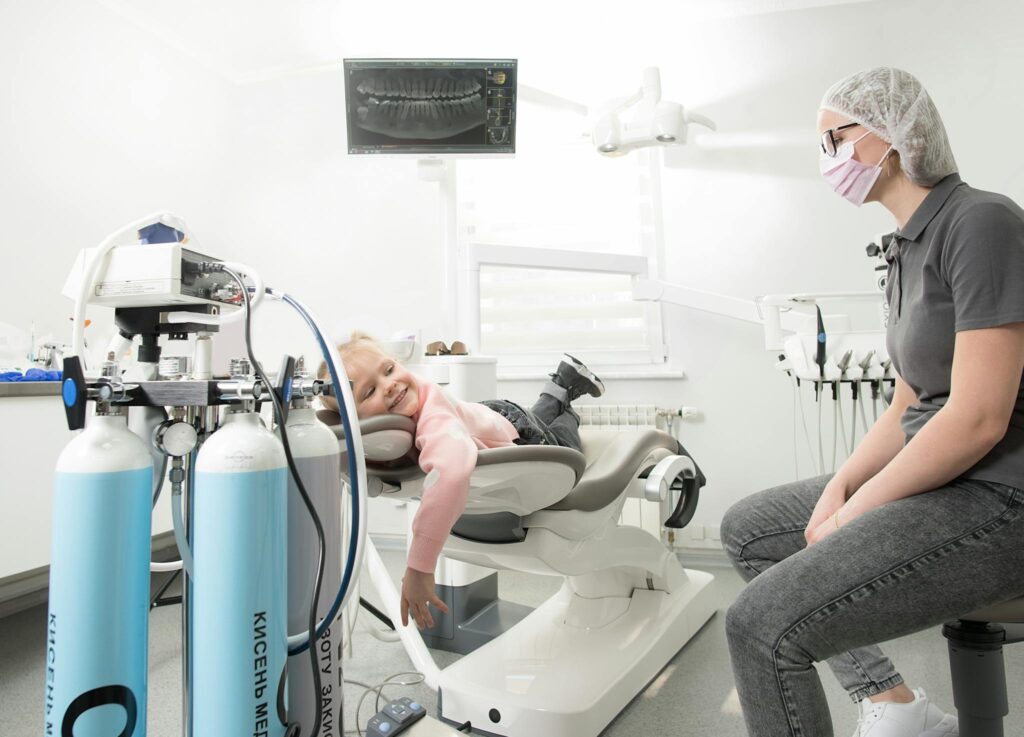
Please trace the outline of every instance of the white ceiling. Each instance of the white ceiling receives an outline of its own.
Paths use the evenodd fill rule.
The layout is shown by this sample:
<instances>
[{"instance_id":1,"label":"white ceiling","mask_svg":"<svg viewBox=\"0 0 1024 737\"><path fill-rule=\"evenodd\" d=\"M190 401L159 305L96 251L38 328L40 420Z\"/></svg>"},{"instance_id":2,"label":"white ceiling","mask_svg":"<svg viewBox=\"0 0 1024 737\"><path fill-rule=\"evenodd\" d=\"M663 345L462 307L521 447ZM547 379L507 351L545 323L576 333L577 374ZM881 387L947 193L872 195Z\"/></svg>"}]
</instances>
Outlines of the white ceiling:
<instances>
[{"instance_id":1,"label":"white ceiling","mask_svg":"<svg viewBox=\"0 0 1024 737\"><path fill-rule=\"evenodd\" d=\"M346 56L458 57L462 56L525 57L523 40L531 44L538 36L549 54L551 32L555 32L564 54L607 52L608 39L626 28L635 42L639 34L649 34L654 39L670 40L673 25L870 1L858 0L631 0L583 10L578 3L537 2L481 3L477 0L414 1L400 0L355 3L338 0L96 0L112 11L232 82L243 83L306 71L324 65L333 65ZM478 22L481 6L499 8L495 21ZM627 17L617 17L614 13L629 12Z\"/></svg>"}]
</instances>

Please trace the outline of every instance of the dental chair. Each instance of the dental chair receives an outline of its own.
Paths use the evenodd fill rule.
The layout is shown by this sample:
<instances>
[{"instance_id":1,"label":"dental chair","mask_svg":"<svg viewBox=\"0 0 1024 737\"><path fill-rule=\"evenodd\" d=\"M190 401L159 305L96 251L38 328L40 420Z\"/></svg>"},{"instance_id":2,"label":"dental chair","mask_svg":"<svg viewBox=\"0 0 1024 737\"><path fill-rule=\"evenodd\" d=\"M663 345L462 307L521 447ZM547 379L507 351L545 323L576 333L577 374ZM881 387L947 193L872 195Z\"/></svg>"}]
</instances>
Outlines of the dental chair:
<instances>
[{"instance_id":1,"label":"dental chair","mask_svg":"<svg viewBox=\"0 0 1024 737\"><path fill-rule=\"evenodd\" d=\"M948 642L954 702L957 709L960 737L1004 737L1003 718L1009 713L1002 646L1024 641L1024 596L973 612L945 625L942 631Z\"/></svg>"},{"instance_id":2,"label":"dental chair","mask_svg":"<svg viewBox=\"0 0 1024 737\"><path fill-rule=\"evenodd\" d=\"M692 518L704 478L674 437L654 429L620 433L582 427L583 452L556 446L519 446L480 450L466 509L454 527L443 551L446 557L475 565L563 577L560 591L507 630L440 671L415 627L398 627L405 649L428 685L438 691L438 717L454 725L471 722L474 732L505 737L595 737L662 669L715 612L709 588L713 575L684 569L668 546L641 528L618 524L625 499L638 496L658 503L665 528L682 528ZM424 476L416 462L413 421L389 414L360 422L371 495L395 499L416 499L423 493ZM399 594L372 544L367 542L367 566L390 619L399 622ZM341 436L337 416L322 410L319 416Z\"/></svg>"}]
</instances>

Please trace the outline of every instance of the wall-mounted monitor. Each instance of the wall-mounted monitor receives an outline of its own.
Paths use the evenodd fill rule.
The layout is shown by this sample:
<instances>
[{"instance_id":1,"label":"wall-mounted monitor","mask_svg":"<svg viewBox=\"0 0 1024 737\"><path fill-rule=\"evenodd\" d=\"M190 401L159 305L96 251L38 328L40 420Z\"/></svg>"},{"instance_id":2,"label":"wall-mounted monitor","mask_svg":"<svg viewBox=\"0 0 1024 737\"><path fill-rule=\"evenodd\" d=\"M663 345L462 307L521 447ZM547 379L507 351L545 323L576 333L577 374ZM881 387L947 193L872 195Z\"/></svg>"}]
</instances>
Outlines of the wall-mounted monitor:
<instances>
[{"instance_id":1,"label":"wall-mounted monitor","mask_svg":"<svg viewBox=\"0 0 1024 737\"><path fill-rule=\"evenodd\" d=\"M349 154L399 154L424 158L458 156L509 156L515 153L517 64L515 59L345 59L344 63L348 149Z\"/></svg>"}]
</instances>

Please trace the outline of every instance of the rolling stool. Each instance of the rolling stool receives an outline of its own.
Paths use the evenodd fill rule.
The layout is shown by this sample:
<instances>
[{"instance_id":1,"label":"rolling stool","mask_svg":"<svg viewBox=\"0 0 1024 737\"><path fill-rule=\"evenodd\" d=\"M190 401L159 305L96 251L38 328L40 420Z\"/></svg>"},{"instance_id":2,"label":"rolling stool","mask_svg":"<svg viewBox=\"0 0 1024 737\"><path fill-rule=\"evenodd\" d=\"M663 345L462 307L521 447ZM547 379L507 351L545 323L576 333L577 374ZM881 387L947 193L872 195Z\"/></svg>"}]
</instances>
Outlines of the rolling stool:
<instances>
[{"instance_id":1,"label":"rolling stool","mask_svg":"<svg viewBox=\"0 0 1024 737\"><path fill-rule=\"evenodd\" d=\"M958 716L960 737L1004 737L1003 719L1009 712L1002 646L1024 641L1024 596L982 609L963 616L958 621L944 624L942 632L948 643L953 694Z\"/></svg>"}]
</instances>

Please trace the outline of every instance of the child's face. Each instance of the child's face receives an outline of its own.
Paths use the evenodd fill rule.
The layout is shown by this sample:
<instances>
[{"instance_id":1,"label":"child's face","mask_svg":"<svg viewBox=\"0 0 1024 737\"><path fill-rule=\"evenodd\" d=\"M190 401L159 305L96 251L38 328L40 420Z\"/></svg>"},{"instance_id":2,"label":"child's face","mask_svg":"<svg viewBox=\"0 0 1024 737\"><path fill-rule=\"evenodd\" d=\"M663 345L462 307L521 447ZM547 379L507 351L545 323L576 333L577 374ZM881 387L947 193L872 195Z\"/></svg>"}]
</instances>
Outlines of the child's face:
<instances>
[{"instance_id":1,"label":"child's face","mask_svg":"<svg viewBox=\"0 0 1024 737\"><path fill-rule=\"evenodd\" d=\"M352 352L345 361L346 370L353 385L353 392L359 419L385 414L399 414L410 417L420 408L417 388L414 378L401 364L377 350L364 349Z\"/></svg>"}]
</instances>

